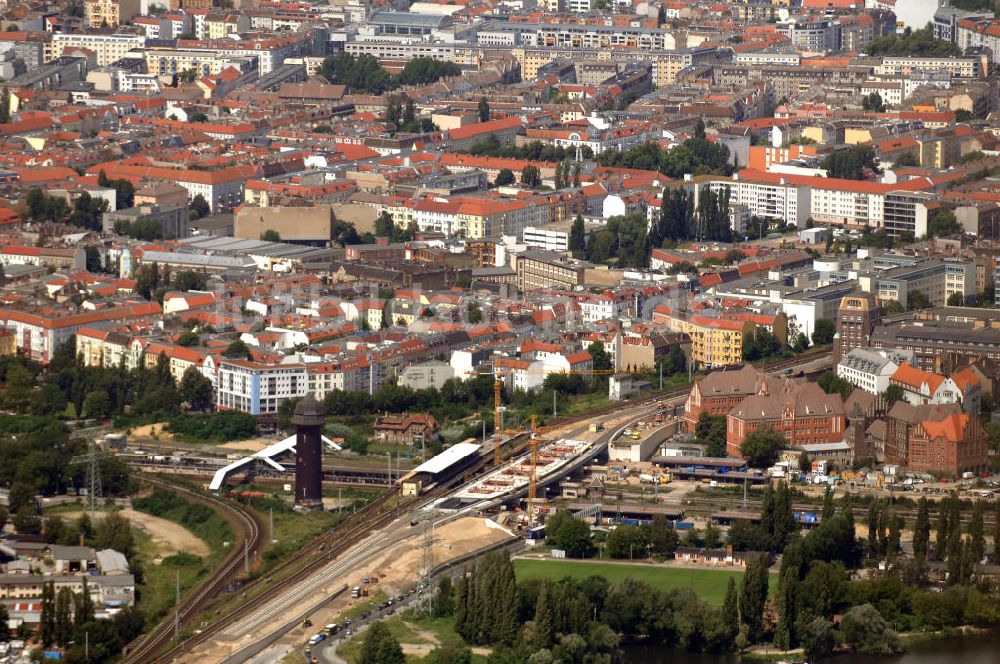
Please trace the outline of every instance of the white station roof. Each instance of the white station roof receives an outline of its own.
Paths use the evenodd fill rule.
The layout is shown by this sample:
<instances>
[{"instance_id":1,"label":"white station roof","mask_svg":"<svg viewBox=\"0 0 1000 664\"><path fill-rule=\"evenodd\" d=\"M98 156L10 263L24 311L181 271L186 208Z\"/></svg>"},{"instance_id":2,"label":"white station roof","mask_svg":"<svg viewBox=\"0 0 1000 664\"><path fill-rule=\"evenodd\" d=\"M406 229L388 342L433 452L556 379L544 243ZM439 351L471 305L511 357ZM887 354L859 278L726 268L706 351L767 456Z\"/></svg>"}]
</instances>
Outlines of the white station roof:
<instances>
[{"instance_id":1,"label":"white station roof","mask_svg":"<svg viewBox=\"0 0 1000 664\"><path fill-rule=\"evenodd\" d=\"M220 491L228 475L257 460L262 460L281 472L285 470L284 466L273 460L273 457L295 449L296 436L292 435L285 439L269 446L249 456L240 459L217 470L209 486L211 491ZM321 436L323 442L336 451L341 451L341 447L325 436Z\"/></svg>"},{"instance_id":2,"label":"white station roof","mask_svg":"<svg viewBox=\"0 0 1000 664\"><path fill-rule=\"evenodd\" d=\"M473 443L456 443L444 451L419 465L412 470L411 473L424 473L435 475L445 470L460 461L472 455L477 454L482 445Z\"/></svg>"}]
</instances>

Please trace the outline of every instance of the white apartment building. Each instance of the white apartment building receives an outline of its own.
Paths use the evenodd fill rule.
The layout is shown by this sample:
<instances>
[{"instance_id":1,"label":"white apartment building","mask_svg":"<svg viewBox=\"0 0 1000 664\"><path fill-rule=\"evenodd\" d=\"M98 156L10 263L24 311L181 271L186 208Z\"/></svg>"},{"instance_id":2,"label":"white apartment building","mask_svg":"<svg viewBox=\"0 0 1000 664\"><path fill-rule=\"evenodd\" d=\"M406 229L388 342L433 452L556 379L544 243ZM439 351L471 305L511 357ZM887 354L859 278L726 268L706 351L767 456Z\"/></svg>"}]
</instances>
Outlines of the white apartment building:
<instances>
[{"instance_id":1,"label":"white apartment building","mask_svg":"<svg viewBox=\"0 0 1000 664\"><path fill-rule=\"evenodd\" d=\"M869 224L873 226L882 226L884 196L866 185L869 183L858 182L859 186L845 187L839 179L834 187L825 188L818 184L812 188L810 212L814 220L819 222L840 223L862 226Z\"/></svg>"},{"instance_id":2,"label":"white apartment building","mask_svg":"<svg viewBox=\"0 0 1000 664\"><path fill-rule=\"evenodd\" d=\"M884 392L889 385L892 375L897 371L899 364L888 357L889 352L857 348L849 352L836 367L837 375L869 393L880 394Z\"/></svg>"},{"instance_id":3,"label":"white apartment building","mask_svg":"<svg viewBox=\"0 0 1000 664\"><path fill-rule=\"evenodd\" d=\"M106 66L124 57L133 49L143 49L147 38L141 35L70 33L54 33L45 47L45 56L46 63L62 55L66 48L84 48L94 51L96 55L97 66Z\"/></svg>"},{"instance_id":4,"label":"white apartment building","mask_svg":"<svg viewBox=\"0 0 1000 664\"><path fill-rule=\"evenodd\" d=\"M1000 30L996 29L1000 26L1000 20L986 19L966 19L959 21L955 36L955 40L958 46L964 50L971 47L985 47L991 50L992 62L1000 62Z\"/></svg>"},{"instance_id":5,"label":"white apartment building","mask_svg":"<svg viewBox=\"0 0 1000 664\"><path fill-rule=\"evenodd\" d=\"M222 410L235 410L255 415L275 415L281 403L287 399L305 396L309 384L306 366L302 364L269 365L245 360L225 359L219 364L216 391L216 406Z\"/></svg>"},{"instance_id":6,"label":"white apartment building","mask_svg":"<svg viewBox=\"0 0 1000 664\"><path fill-rule=\"evenodd\" d=\"M774 65L797 66L801 63L801 54L797 53L755 52L747 53L735 53L733 57L734 63L740 65Z\"/></svg>"},{"instance_id":7,"label":"white apartment building","mask_svg":"<svg viewBox=\"0 0 1000 664\"><path fill-rule=\"evenodd\" d=\"M545 226L529 226L524 229L523 236L523 244L534 248L538 248L551 251L569 251L569 243L570 229L563 224L560 224L553 228L549 228Z\"/></svg>"},{"instance_id":8,"label":"white apartment building","mask_svg":"<svg viewBox=\"0 0 1000 664\"><path fill-rule=\"evenodd\" d=\"M393 41L350 41L345 44L344 51L352 55L357 56L368 54L379 59L391 59L408 60L419 57L425 57L441 61L454 61L456 49L455 45L440 43L408 43Z\"/></svg>"},{"instance_id":9,"label":"white apartment building","mask_svg":"<svg viewBox=\"0 0 1000 664\"><path fill-rule=\"evenodd\" d=\"M313 394L318 400L322 400L328 393L334 390L345 391L361 391L372 393L381 387L381 381L377 380L380 374L372 371L372 366L366 357L360 356L333 362L316 362L307 364L306 369L308 380L308 392Z\"/></svg>"},{"instance_id":10,"label":"white apartment building","mask_svg":"<svg viewBox=\"0 0 1000 664\"><path fill-rule=\"evenodd\" d=\"M616 320L634 313L637 308L634 300L630 297L615 294L610 291L600 295L582 295L577 298L581 317L586 322L596 322Z\"/></svg>"},{"instance_id":11,"label":"white apartment building","mask_svg":"<svg viewBox=\"0 0 1000 664\"><path fill-rule=\"evenodd\" d=\"M881 303L894 300L905 306L912 292L919 292L926 296L932 306L944 306L952 293L959 293L965 296L974 294L976 290L975 264L956 261L942 261L930 259L915 264L892 268L879 273L859 275L859 284L864 292L874 292Z\"/></svg>"},{"instance_id":12,"label":"white apartment building","mask_svg":"<svg viewBox=\"0 0 1000 664\"><path fill-rule=\"evenodd\" d=\"M429 199L416 202L412 208L412 219L416 224L419 230L423 232L439 232L452 237L457 233L466 231L465 226L459 226L458 212L459 204L441 199ZM393 214L394 223L398 226L402 226L396 215Z\"/></svg>"},{"instance_id":13,"label":"white apartment building","mask_svg":"<svg viewBox=\"0 0 1000 664\"><path fill-rule=\"evenodd\" d=\"M741 176L737 174L730 180L714 180L709 184L716 194L726 187L730 188L730 203L746 206L750 215L764 218L773 219L795 224L798 228L804 228L810 213L811 189L808 185L794 184L789 179L777 177L762 179Z\"/></svg>"},{"instance_id":14,"label":"white apartment building","mask_svg":"<svg viewBox=\"0 0 1000 664\"><path fill-rule=\"evenodd\" d=\"M954 77L971 78L979 76L981 67L978 59L971 57L942 58L919 56L884 56L881 64L875 66L873 73L877 76L909 76L914 73L933 72L946 72Z\"/></svg>"}]
</instances>

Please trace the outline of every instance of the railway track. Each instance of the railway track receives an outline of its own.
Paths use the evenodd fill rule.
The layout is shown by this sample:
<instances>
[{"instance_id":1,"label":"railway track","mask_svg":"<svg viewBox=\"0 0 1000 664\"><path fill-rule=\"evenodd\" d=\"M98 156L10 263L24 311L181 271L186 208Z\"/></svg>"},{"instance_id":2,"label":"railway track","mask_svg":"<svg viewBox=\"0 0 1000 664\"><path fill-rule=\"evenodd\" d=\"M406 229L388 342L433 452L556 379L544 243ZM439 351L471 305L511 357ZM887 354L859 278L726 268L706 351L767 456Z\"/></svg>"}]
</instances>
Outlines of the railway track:
<instances>
[{"instance_id":1,"label":"railway track","mask_svg":"<svg viewBox=\"0 0 1000 664\"><path fill-rule=\"evenodd\" d=\"M397 490L389 491L367 505L349 519L304 547L292 558L270 571L269 579L258 579L247 586L244 593L249 599L197 633L167 649L172 639L173 618L163 621L121 660L129 664L157 664L170 661L224 631L227 626L243 618L255 609L308 578L332 559L350 549L372 532L385 526L402 513L417 505L447 495L455 485L488 469L492 464L492 455L482 457L464 473L420 496L401 500L394 505L389 504L397 494ZM188 598L180 611L181 622L205 608L210 608L211 601L239 568L241 552L234 549L215 574L196 589L195 594ZM561 427L589 420L626 409L631 410L686 394L690 389L689 385L654 391L639 399L590 410L586 413L555 417L546 421L546 428ZM831 351L825 349L761 364L760 368L770 372L828 357ZM228 503L216 500L225 509L236 513L253 524L254 547L260 547L261 531L250 510L240 510ZM522 453L528 448L528 434L519 434L505 443L505 456ZM182 490L201 499L213 500L188 489ZM164 486L177 487L160 482Z\"/></svg>"},{"instance_id":2,"label":"railway track","mask_svg":"<svg viewBox=\"0 0 1000 664\"><path fill-rule=\"evenodd\" d=\"M154 486L187 495L194 500L220 509L231 523L243 531L243 546L235 545L212 576L204 581L185 597L176 612L163 620L124 655L121 661L126 664L144 664L157 660L158 655L174 637L173 631L175 618L182 625L201 610L216 596L223 586L240 573L244 557L260 550L263 536L263 528L258 516L250 510L240 505L198 492L184 486L147 477L142 480Z\"/></svg>"}]
</instances>

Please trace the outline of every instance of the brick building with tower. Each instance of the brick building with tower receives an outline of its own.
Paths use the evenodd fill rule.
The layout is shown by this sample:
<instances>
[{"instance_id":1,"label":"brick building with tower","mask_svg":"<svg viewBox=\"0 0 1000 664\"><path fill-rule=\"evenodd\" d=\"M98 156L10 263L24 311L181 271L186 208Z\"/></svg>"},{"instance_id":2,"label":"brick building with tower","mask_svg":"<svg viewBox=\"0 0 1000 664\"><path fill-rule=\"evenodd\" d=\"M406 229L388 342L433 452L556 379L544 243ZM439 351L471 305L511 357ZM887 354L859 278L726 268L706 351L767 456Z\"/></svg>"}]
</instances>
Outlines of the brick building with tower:
<instances>
[{"instance_id":1,"label":"brick building with tower","mask_svg":"<svg viewBox=\"0 0 1000 664\"><path fill-rule=\"evenodd\" d=\"M844 297L841 301L836 320L836 334L833 351L833 366L838 365L845 356L853 349L870 347L872 334L876 327L880 326L882 321L882 310L874 295L870 293L856 293Z\"/></svg>"}]
</instances>

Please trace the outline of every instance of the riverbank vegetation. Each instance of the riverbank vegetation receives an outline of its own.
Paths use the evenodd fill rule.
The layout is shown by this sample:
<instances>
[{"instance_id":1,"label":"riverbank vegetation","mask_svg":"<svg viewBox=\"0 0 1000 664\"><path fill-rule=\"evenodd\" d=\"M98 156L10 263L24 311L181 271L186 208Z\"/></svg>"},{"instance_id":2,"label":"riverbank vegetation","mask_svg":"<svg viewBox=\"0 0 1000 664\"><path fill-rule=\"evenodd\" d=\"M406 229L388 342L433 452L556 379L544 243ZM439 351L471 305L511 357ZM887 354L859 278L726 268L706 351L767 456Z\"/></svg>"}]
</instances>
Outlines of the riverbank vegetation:
<instances>
[{"instance_id":1,"label":"riverbank vegetation","mask_svg":"<svg viewBox=\"0 0 1000 664\"><path fill-rule=\"evenodd\" d=\"M998 587L981 563L987 554L986 511L1000 508L979 503L968 506L953 497L941 501L932 520L927 500L918 501L912 556L905 556L900 544L904 524L900 510L884 500L870 500L865 506L866 537L857 538L853 500L836 501L827 493L818 526L803 533L792 515L791 491L785 486L765 490L761 522L734 527L728 541L746 563L742 575L707 569L667 568L644 564L488 559L466 576L442 582L432 606L439 617L450 616L466 647L490 647L487 661L495 664L551 662L613 662L620 643L642 643L697 652L755 652L761 647L804 653L811 660L839 652L882 654L899 652L913 636L946 633L962 627L993 628L1000 626ZM581 529L572 527L564 516L555 515L551 537L583 556L593 548ZM709 588L703 583L712 574L717 575ZM704 531L684 538L705 539ZM1000 536L1000 525L991 534Z\"/></svg>"}]
</instances>

